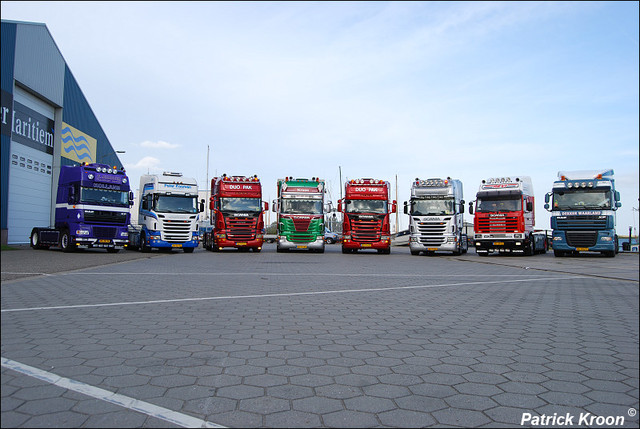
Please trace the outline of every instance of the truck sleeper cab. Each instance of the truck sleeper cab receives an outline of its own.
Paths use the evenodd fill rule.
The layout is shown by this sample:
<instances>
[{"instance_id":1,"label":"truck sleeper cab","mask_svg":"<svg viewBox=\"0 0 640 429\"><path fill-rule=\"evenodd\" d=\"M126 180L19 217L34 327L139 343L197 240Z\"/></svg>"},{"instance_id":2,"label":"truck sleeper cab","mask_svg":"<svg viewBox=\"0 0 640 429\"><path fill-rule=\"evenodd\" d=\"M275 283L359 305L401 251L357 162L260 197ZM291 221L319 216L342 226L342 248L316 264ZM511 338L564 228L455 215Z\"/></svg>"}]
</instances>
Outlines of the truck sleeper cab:
<instances>
[{"instance_id":1,"label":"truck sleeper cab","mask_svg":"<svg viewBox=\"0 0 640 429\"><path fill-rule=\"evenodd\" d=\"M474 238L476 245L476 253L481 256L485 256L491 253L533 255L537 253L545 253L547 244L546 233L534 230L535 220L535 201L531 179L525 175L513 178L509 177L494 178L483 180L476 197L476 201L469 202L469 212L473 215L473 204L477 205L474 220Z\"/></svg>"},{"instance_id":2,"label":"truck sleeper cab","mask_svg":"<svg viewBox=\"0 0 640 429\"><path fill-rule=\"evenodd\" d=\"M587 171L558 171L558 180L554 182L552 191L545 195L545 209L551 211L551 224L553 240L553 248L555 256L575 255L581 252L599 252L608 257L614 257L618 251L618 237L616 233L616 211L621 205L619 192L615 190L614 173L612 169Z\"/></svg>"},{"instance_id":3,"label":"truck sleeper cab","mask_svg":"<svg viewBox=\"0 0 640 429\"><path fill-rule=\"evenodd\" d=\"M390 254L391 237L390 232L390 214L396 212L396 201L389 203L390 189L389 182L377 179L365 178L363 179L353 179L345 183L345 198L338 203L338 211L343 213L343 226L342 253L354 253L358 251L371 249L383 254Z\"/></svg>"},{"instance_id":4,"label":"truck sleeper cab","mask_svg":"<svg viewBox=\"0 0 640 429\"><path fill-rule=\"evenodd\" d=\"M125 171L114 166L95 163L61 167L56 198L55 223L53 228L36 227L31 231L30 246L36 249L43 249L58 245L65 252L83 248L104 248L111 253L119 252L129 241L127 229L130 221L130 208L133 198Z\"/></svg>"},{"instance_id":5,"label":"truck sleeper cab","mask_svg":"<svg viewBox=\"0 0 640 429\"><path fill-rule=\"evenodd\" d=\"M448 177L445 179L435 178L424 180L417 178L412 184L410 201L404 203L404 213L410 216L409 228L410 234L409 246L412 255L419 255L423 252L427 254L433 254L438 251L452 252L455 256L466 253L468 248L467 237L464 231L464 206L462 181Z\"/></svg>"},{"instance_id":6,"label":"truck sleeper cab","mask_svg":"<svg viewBox=\"0 0 640 429\"><path fill-rule=\"evenodd\" d=\"M330 210L330 203L325 204L324 200L325 188L324 180L315 177L311 179L286 177L278 180L277 185L278 200L273 201L272 210L277 213L277 252L285 252L291 250L306 250L319 253L324 253L325 247L324 235L325 229L324 214Z\"/></svg>"},{"instance_id":7,"label":"truck sleeper cab","mask_svg":"<svg viewBox=\"0 0 640 429\"><path fill-rule=\"evenodd\" d=\"M165 172L161 175L142 175L140 181L140 190L141 194L138 215L138 226L129 228L130 247L137 248L143 252L147 252L154 248L167 250L182 249L186 253L192 253L199 243L198 227L199 213L204 210L204 199L199 205L197 199L198 191L195 179L183 178L181 173Z\"/></svg>"},{"instance_id":8,"label":"truck sleeper cab","mask_svg":"<svg viewBox=\"0 0 640 429\"><path fill-rule=\"evenodd\" d=\"M212 251L218 251L227 248L235 248L241 251L252 250L259 253L263 248L265 230L263 214L268 208L268 204L262 201L262 187L257 175L251 176L229 176L225 175L213 178L211 182L210 215L210 225L206 227L203 233L203 247Z\"/></svg>"}]
</instances>

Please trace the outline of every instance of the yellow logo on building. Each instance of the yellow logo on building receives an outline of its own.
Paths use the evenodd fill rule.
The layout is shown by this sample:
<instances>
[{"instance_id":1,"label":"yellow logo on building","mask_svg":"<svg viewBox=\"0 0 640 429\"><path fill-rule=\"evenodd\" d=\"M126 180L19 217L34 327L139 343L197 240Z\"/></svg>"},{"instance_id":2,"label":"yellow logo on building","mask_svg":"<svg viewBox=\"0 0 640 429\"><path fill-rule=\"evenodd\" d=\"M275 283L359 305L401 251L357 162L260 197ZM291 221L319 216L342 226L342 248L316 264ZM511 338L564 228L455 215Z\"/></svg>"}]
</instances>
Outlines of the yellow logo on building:
<instances>
[{"instance_id":1,"label":"yellow logo on building","mask_svg":"<svg viewBox=\"0 0 640 429\"><path fill-rule=\"evenodd\" d=\"M62 138L61 155L66 158L80 163L85 162L92 163L96 161L97 140L90 136L63 122L61 138Z\"/></svg>"}]
</instances>

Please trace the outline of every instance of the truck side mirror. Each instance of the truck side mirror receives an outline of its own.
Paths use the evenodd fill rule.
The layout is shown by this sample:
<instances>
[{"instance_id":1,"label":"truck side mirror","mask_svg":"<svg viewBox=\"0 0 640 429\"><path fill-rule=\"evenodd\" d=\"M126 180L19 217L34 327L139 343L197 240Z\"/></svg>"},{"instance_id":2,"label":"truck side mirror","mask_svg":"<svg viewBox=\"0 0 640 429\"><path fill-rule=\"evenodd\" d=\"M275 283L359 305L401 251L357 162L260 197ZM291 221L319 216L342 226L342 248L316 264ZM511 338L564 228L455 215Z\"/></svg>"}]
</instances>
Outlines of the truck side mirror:
<instances>
[{"instance_id":1,"label":"truck side mirror","mask_svg":"<svg viewBox=\"0 0 640 429\"><path fill-rule=\"evenodd\" d=\"M215 208L215 197L213 196L211 196L209 206L210 210L214 210Z\"/></svg>"},{"instance_id":2,"label":"truck side mirror","mask_svg":"<svg viewBox=\"0 0 640 429\"><path fill-rule=\"evenodd\" d=\"M397 209L397 201L395 200L393 200L392 205L392 209L391 213L396 213Z\"/></svg>"},{"instance_id":3,"label":"truck side mirror","mask_svg":"<svg viewBox=\"0 0 640 429\"><path fill-rule=\"evenodd\" d=\"M277 212L277 207L276 200L273 200L272 203L272 210L273 212Z\"/></svg>"},{"instance_id":4,"label":"truck side mirror","mask_svg":"<svg viewBox=\"0 0 640 429\"><path fill-rule=\"evenodd\" d=\"M460 206L459 210L461 214L464 214L464 210L465 200L462 199L460 202Z\"/></svg>"},{"instance_id":5,"label":"truck side mirror","mask_svg":"<svg viewBox=\"0 0 640 429\"><path fill-rule=\"evenodd\" d=\"M339 199L337 202L337 210L338 212L342 212L342 199Z\"/></svg>"},{"instance_id":6,"label":"truck side mirror","mask_svg":"<svg viewBox=\"0 0 640 429\"><path fill-rule=\"evenodd\" d=\"M68 189L68 204L75 204L76 201L75 196L75 190L73 186L69 186Z\"/></svg>"},{"instance_id":7,"label":"truck side mirror","mask_svg":"<svg viewBox=\"0 0 640 429\"><path fill-rule=\"evenodd\" d=\"M617 201L615 205L616 208L618 208L622 206L622 203L618 201Z\"/></svg>"},{"instance_id":8,"label":"truck side mirror","mask_svg":"<svg viewBox=\"0 0 640 429\"><path fill-rule=\"evenodd\" d=\"M620 201L620 195L619 191L615 191L614 195L615 199L616 202ZM621 206L616 206L619 207Z\"/></svg>"},{"instance_id":9,"label":"truck side mirror","mask_svg":"<svg viewBox=\"0 0 640 429\"><path fill-rule=\"evenodd\" d=\"M527 211L532 212L533 210L533 203L529 201L526 203L526 207Z\"/></svg>"},{"instance_id":10,"label":"truck side mirror","mask_svg":"<svg viewBox=\"0 0 640 429\"><path fill-rule=\"evenodd\" d=\"M404 206L403 210L404 214L408 214L408 205L407 201L404 201L403 207Z\"/></svg>"},{"instance_id":11,"label":"truck side mirror","mask_svg":"<svg viewBox=\"0 0 640 429\"><path fill-rule=\"evenodd\" d=\"M264 207L264 211L268 211L269 209L269 203L267 201L263 201Z\"/></svg>"},{"instance_id":12,"label":"truck side mirror","mask_svg":"<svg viewBox=\"0 0 640 429\"><path fill-rule=\"evenodd\" d=\"M330 213L332 209L332 202L330 201L324 204L324 209L325 213Z\"/></svg>"},{"instance_id":13,"label":"truck side mirror","mask_svg":"<svg viewBox=\"0 0 640 429\"><path fill-rule=\"evenodd\" d=\"M132 191L129 191L129 206L132 206L134 203L134 195Z\"/></svg>"},{"instance_id":14,"label":"truck side mirror","mask_svg":"<svg viewBox=\"0 0 640 429\"><path fill-rule=\"evenodd\" d=\"M469 203L469 214L473 215L474 214L473 207L473 201L472 201L470 202Z\"/></svg>"},{"instance_id":15,"label":"truck side mirror","mask_svg":"<svg viewBox=\"0 0 640 429\"><path fill-rule=\"evenodd\" d=\"M547 203L547 206L550 200L550 195L551 195L550 193L546 193L545 196L545 203Z\"/></svg>"},{"instance_id":16,"label":"truck side mirror","mask_svg":"<svg viewBox=\"0 0 640 429\"><path fill-rule=\"evenodd\" d=\"M203 199L201 199L199 206L199 212L204 212L205 210L205 200Z\"/></svg>"}]
</instances>

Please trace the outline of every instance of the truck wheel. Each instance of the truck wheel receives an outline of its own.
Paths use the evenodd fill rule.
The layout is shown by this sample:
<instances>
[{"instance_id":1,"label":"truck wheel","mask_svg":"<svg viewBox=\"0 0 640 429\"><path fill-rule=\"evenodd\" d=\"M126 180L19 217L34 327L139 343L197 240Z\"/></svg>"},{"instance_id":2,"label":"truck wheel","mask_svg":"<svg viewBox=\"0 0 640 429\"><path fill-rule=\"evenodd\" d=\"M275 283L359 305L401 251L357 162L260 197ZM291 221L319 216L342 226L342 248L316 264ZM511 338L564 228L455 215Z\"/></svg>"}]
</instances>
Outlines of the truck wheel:
<instances>
[{"instance_id":1,"label":"truck wheel","mask_svg":"<svg viewBox=\"0 0 640 429\"><path fill-rule=\"evenodd\" d=\"M411 255L418 256L420 255L421 251L417 250L418 251L413 250L409 251L411 252Z\"/></svg>"},{"instance_id":2,"label":"truck wheel","mask_svg":"<svg viewBox=\"0 0 640 429\"><path fill-rule=\"evenodd\" d=\"M64 230L61 235L60 240L60 246L63 251L68 253L74 250L71 242L71 238L69 232L70 231Z\"/></svg>"},{"instance_id":3,"label":"truck wheel","mask_svg":"<svg viewBox=\"0 0 640 429\"><path fill-rule=\"evenodd\" d=\"M561 257L565 255L565 252L560 250L554 249L553 252L555 257Z\"/></svg>"},{"instance_id":4,"label":"truck wheel","mask_svg":"<svg viewBox=\"0 0 640 429\"><path fill-rule=\"evenodd\" d=\"M112 248L108 248L106 249L108 253L118 253L120 249Z\"/></svg>"},{"instance_id":5,"label":"truck wheel","mask_svg":"<svg viewBox=\"0 0 640 429\"><path fill-rule=\"evenodd\" d=\"M191 248L193 247L189 248L183 248L185 254L186 253L193 253L195 248Z\"/></svg>"},{"instance_id":6,"label":"truck wheel","mask_svg":"<svg viewBox=\"0 0 640 429\"><path fill-rule=\"evenodd\" d=\"M287 252L287 249L282 248L279 246L277 246L277 250L276 248L277 253L283 253Z\"/></svg>"},{"instance_id":7,"label":"truck wheel","mask_svg":"<svg viewBox=\"0 0 640 429\"><path fill-rule=\"evenodd\" d=\"M535 254L535 247L534 238L535 237L531 236L529 238L529 243L524 253L527 256L531 256Z\"/></svg>"},{"instance_id":8,"label":"truck wheel","mask_svg":"<svg viewBox=\"0 0 640 429\"><path fill-rule=\"evenodd\" d=\"M30 244L33 249L48 249L49 246L45 246L40 244L39 235L39 231L37 230L33 230L32 233L31 237Z\"/></svg>"},{"instance_id":9,"label":"truck wheel","mask_svg":"<svg viewBox=\"0 0 640 429\"><path fill-rule=\"evenodd\" d=\"M615 251L606 251L601 253L605 255L604 256L611 258L615 257L616 254Z\"/></svg>"},{"instance_id":10,"label":"truck wheel","mask_svg":"<svg viewBox=\"0 0 640 429\"><path fill-rule=\"evenodd\" d=\"M261 250L263 249L259 248L255 247L257 248L252 248L253 252L257 253L261 252Z\"/></svg>"},{"instance_id":11,"label":"truck wheel","mask_svg":"<svg viewBox=\"0 0 640 429\"><path fill-rule=\"evenodd\" d=\"M146 253L150 251L150 247L148 245L147 241L146 234L142 233L140 239L140 251L144 253Z\"/></svg>"}]
</instances>

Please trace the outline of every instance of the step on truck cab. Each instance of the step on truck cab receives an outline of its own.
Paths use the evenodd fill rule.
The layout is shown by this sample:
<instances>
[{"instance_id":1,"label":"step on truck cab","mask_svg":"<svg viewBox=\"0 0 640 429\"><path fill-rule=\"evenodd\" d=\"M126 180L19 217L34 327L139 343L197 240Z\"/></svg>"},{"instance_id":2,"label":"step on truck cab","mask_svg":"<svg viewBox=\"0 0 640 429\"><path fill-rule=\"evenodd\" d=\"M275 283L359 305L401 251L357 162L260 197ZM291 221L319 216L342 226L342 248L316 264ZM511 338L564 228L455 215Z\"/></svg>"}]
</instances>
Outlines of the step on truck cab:
<instances>
[{"instance_id":1,"label":"step on truck cab","mask_svg":"<svg viewBox=\"0 0 640 429\"><path fill-rule=\"evenodd\" d=\"M198 189L196 180L192 178L184 178L181 173L165 172L161 174L144 175L140 177L138 220L138 225L130 227L129 231L130 247L146 252L154 248L166 250L181 249L186 253L192 253L199 243L198 227L199 213L204 211L204 200L198 204Z\"/></svg>"},{"instance_id":2,"label":"step on truck cab","mask_svg":"<svg viewBox=\"0 0 640 429\"><path fill-rule=\"evenodd\" d=\"M229 176L225 174L220 177L214 177L211 181L210 214L210 223L202 232L203 248L213 251L217 251L227 248L236 248L243 252L251 249L255 252L261 252L264 242L265 228L263 214L268 208L268 203L262 201L262 188L258 176Z\"/></svg>"},{"instance_id":3,"label":"step on truck cab","mask_svg":"<svg viewBox=\"0 0 640 429\"><path fill-rule=\"evenodd\" d=\"M124 170L117 167L94 163L90 164L84 163L80 165L61 167L57 191L54 227L37 227L32 230L30 240L31 247L40 249L58 246L67 252L80 248L105 248L108 252L115 253L122 249L129 241L127 229L130 222L130 207L133 202L133 196L130 190L129 180Z\"/></svg>"},{"instance_id":4,"label":"step on truck cab","mask_svg":"<svg viewBox=\"0 0 640 429\"><path fill-rule=\"evenodd\" d=\"M511 253L529 255L546 252L547 245L546 232L535 230L535 200L531 178L524 176L512 176L483 180L476 195L476 200L469 203L469 212L473 215L473 206L475 202L474 233L474 239L476 247L476 253L481 256L485 256L491 253Z\"/></svg>"},{"instance_id":5,"label":"step on truck cab","mask_svg":"<svg viewBox=\"0 0 640 429\"><path fill-rule=\"evenodd\" d=\"M314 177L310 179L286 177L277 181L277 191L278 199L273 201L272 210L277 213L277 252L283 252L295 249L323 253L325 249L324 235L325 229L324 214L330 211L330 202L326 204L324 197L326 189L324 180Z\"/></svg>"},{"instance_id":6,"label":"step on truck cab","mask_svg":"<svg viewBox=\"0 0 640 429\"><path fill-rule=\"evenodd\" d=\"M586 171L558 171L558 180L554 182L552 192L545 194L545 208L551 211L551 222L554 256L561 256L583 252L600 252L609 257L614 257L618 250L618 237L616 233L616 211L621 205L619 192L615 188L614 173L613 169Z\"/></svg>"},{"instance_id":7,"label":"step on truck cab","mask_svg":"<svg viewBox=\"0 0 640 429\"><path fill-rule=\"evenodd\" d=\"M416 178L411 187L411 198L409 203L404 202L404 213L410 216L409 226L410 236L409 246L412 255L418 255L422 252L432 254L437 251L444 251L451 252L455 255L466 253L468 248L467 237L464 230L464 213L463 186L460 180L448 177L445 179L435 178L423 180Z\"/></svg>"},{"instance_id":8,"label":"step on truck cab","mask_svg":"<svg viewBox=\"0 0 640 429\"><path fill-rule=\"evenodd\" d=\"M345 196L338 204L338 211L343 213L343 226L342 253L353 253L365 249L373 249L384 254L390 254L390 245L391 241L390 230L390 214L396 212L396 201L390 202L390 183L382 180L367 178L349 180L345 184Z\"/></svg>"}]
</instances>

